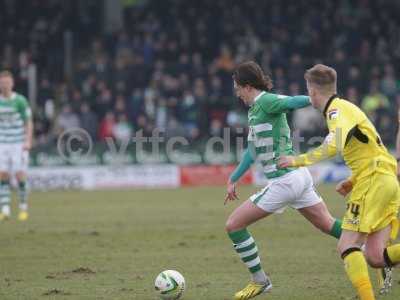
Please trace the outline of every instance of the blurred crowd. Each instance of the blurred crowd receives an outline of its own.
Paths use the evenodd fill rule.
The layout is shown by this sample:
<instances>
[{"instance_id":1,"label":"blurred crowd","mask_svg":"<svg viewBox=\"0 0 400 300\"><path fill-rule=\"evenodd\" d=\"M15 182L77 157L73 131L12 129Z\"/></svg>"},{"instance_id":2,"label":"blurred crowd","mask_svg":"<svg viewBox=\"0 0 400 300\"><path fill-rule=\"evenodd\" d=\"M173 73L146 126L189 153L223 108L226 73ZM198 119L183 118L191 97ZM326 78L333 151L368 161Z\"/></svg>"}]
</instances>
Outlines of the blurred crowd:
<instances>
[{"instance_id":1,"label":"blurred crowd","mask_svg":"<svg viewBox=\"0 0 400 300\"><path fill-rule=\"evenodd\" d=\"M118 140L127 140L139 130L149 136L156 127L167 136L185 136L194 144L210 136L222 136L224 127L229 127L233 136L241 134L247 123L247 110L233 95L231 75L235 64L249 59L256 60L273 79L275 93L294 95L306 93L303 75L306 68L320 62L333 66L338 72L339 94L360 106L373 119L385 144L394 144L397 127L397 111L400 101L400 2L383 0L341 1L272 1L186 0L141 1L141 5L129 7L124 10L124 29L110 34L101 33L95 7L89 7L77 16L74 4L67 5L61 1L24 1L24 9L18 8L14 1L0 0L4 8L0 22L4 32L1 37L0 66L16 71L18 89L25 93L26 67L31 61L38 65L38 97L35 112L36 145L49 145L62 130L78 126L83 127L99 142L111 136ZM324 123L317 111L310 107L291 115L291 124L307 137L324 134ZM65 30L71 31L73 38L73 77L63 76L63 39Z\"/></svg>"}]
</instances>

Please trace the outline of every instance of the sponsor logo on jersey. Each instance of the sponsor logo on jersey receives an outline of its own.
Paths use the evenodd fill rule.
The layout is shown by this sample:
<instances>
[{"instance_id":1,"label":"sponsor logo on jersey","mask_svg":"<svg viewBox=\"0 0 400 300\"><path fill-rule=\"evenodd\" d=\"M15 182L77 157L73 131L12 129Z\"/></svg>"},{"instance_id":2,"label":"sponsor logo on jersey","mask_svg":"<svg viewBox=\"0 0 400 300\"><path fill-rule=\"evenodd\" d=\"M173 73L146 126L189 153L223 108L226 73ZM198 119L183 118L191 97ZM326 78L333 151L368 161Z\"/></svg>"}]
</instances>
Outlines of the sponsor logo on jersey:
<instances>
[{"instance_id":1,"label":"sponsor logo on jersey","mask_svg":"<svg viewBox=\"0 0 400 300\"><path fill-rule=\"evenodd\" d=\"M346 222L347 224L352 225L358 225L360 224L360 220L358 219L347 219Z\"/></svg>"},{"instance_id":2,"label":"sponsor logo on jersey","mask_svg":"<svg viewBox=\"0 0 400 300\"><path fill-rule=\"evenodd\" d=\"M333 109L329 111L328 112L328 117L330 120L335 119L338 117L339 113L338 109Z\"/></svg>"}]
</instances>

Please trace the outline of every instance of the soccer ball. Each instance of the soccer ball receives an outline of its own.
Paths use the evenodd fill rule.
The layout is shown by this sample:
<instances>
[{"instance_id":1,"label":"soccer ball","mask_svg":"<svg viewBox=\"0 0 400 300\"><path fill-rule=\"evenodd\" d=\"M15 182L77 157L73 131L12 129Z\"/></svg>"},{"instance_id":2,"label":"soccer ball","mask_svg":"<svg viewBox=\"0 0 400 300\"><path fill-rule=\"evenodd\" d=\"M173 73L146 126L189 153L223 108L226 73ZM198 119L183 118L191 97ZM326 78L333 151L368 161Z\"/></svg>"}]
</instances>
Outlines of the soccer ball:
<instances>
[{"instance_id":1,"label":"soccer ball","mask_svg":"<svg viewBox=\"0 0 400 300\"><path fill-rule=\"evenodd\" d=\"M178 272L174 270L167 270L160 273L157 277L155 281L155 289L160 299L169 300L175 300L180 299L185 289L185 280L183 276Z\"/></svg>"}]
</instances>

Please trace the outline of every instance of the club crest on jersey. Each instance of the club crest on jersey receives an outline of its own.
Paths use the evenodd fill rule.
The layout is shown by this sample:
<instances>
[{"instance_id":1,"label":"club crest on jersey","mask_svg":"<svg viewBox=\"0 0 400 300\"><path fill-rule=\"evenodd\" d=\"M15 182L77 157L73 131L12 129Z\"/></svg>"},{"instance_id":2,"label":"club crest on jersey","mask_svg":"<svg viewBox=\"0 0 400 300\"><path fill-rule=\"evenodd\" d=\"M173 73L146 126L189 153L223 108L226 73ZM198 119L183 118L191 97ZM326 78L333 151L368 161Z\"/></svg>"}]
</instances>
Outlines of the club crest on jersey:
<instances>
[{"instance_id":1,"label":"club crest on jersey","mask_svg":"<svg viewBox=\"0 0 400 300\"><path fill-rule=\"evenodd\" d=\"M260 110L260 106L258 105L252 105L249 110L249 113L256 113Z\"/></svg>"},{"instance_id":2,"label":"club crest on jersey","mask_svg":"<svg viewBox=\"0 0 400 300\"><path fill-rule=\"evenodd\" d=\"M333 109L329 111L328 112L328 117L330 120L335 119L338 117L339 113L338 109Z\"/></svg>"}]
</instances>

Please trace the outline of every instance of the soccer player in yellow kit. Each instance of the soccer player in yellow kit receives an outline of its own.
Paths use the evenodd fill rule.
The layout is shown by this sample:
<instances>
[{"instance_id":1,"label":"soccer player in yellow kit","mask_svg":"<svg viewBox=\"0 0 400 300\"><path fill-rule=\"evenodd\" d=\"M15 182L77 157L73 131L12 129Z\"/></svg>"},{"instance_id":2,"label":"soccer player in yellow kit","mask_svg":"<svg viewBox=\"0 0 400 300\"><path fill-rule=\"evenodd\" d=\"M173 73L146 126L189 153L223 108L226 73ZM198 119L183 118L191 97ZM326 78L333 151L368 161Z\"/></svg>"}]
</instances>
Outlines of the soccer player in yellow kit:
<instances>
[{"instance_id":1,"label":"soccer player in yellow kit","mask_svg":"<svg viewBox=\"0 0 400 300\"><path fill-rule=\"evenodd\" d=\"M323 113L329 129L329 133L322 145L304 154L297 156L281 156L278 166L282 168L293 166L307 166L333 156L338 152L342 153L346 164L351 170L352 174L350 178L338 184L336 190L345 197L351 191L350 196L347 201L347 210L344 216L342 227L343 231L338 244L338 250L344 262L347 275L358 293L361 300L371 300L375 299L374 293L368 272L367 261L373 268L392 267L400 262L400 243L387 247L389 240L396 237L398 229L398 211L400 203L400 191L396 175L397 163L384 146L374 126L362 111L352 103L341 98L336 95L337 75L334 69L320 63L305 72L305 77L308 91L312 105ZM364 254L361 250L363 243L365 247Z\"/></svg>"}]
</instances>

